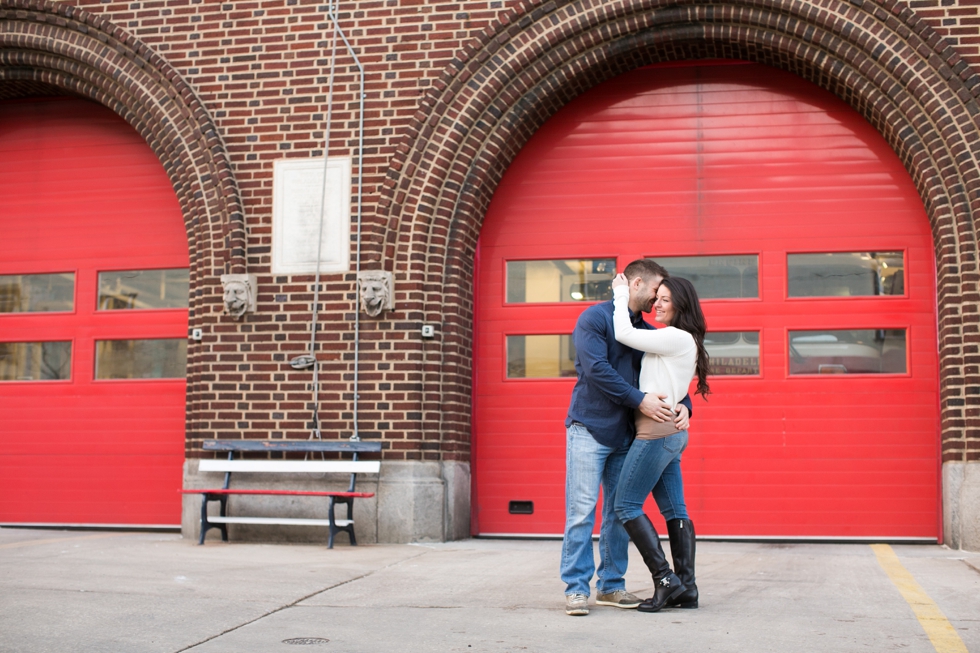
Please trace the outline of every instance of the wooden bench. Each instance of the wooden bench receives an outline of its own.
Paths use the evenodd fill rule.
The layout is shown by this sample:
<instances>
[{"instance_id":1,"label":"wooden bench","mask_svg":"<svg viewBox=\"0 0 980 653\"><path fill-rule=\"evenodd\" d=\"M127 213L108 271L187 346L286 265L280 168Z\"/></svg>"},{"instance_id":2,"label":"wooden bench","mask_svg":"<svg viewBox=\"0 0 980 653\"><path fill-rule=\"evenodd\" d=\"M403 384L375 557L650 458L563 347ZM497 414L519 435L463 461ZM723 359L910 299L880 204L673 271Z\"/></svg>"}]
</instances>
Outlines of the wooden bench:
<instances>
[{"instance_id":1,"label":"wooden bench","mask_svg":"<svg viewBox=\"0 0 980 653\"><path fill-rule=\"evenodd\" d=\"M208 529L219 528L223 541L228 541L227 524L271 524L329 526L328 548L332 548L336 533L348 532L351 545L356 545L353 520L353 499L374 497L374 493L355 492L357 473L379 473L380 461L358 461L358 453L381 452L381 442L305 440L301 441L207 440L202 447L206 451L228 452L228 459L200 459L199 472L225 472L224 485L220 488L182 489L183 494L202 494L200 545L203 545ZM228 516L228 498L232 495L259 495L320 496L329 497L328 519ZM232 474L238 472L253 473L350 473L348 491L318 491L271 489L235 489L230 487ZM337 460L235 459L235 454L252 453L256 452L304 453L310 456L327 452L351 453L353 460ZM347 504L347 519L335 519L336 504ZM219 515L208 515L208 503L218 501L220 505Z\"/></svg>"}]
</instances>

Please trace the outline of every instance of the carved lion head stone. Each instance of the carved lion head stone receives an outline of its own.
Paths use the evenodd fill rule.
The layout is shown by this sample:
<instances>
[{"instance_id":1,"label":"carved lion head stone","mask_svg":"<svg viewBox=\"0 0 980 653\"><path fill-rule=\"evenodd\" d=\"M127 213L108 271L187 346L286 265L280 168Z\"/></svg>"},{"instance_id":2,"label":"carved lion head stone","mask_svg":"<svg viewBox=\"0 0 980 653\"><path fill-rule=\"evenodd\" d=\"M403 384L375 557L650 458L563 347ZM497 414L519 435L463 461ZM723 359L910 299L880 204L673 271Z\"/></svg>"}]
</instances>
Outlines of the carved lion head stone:
<instances>
[{"instance_id":1,"label":"carved lion head stone","mask_svg":"<svg viewBox=\"0 0 980 653\"><path fill-rule=\"evenodd\" d=\"M361 309L371 317L377 317L384 310L394 310L393 295L393 278L391 272L379 270L371 270L369 271L361 271L358 275L358 280Z\"/></svg>"}]
</instances>

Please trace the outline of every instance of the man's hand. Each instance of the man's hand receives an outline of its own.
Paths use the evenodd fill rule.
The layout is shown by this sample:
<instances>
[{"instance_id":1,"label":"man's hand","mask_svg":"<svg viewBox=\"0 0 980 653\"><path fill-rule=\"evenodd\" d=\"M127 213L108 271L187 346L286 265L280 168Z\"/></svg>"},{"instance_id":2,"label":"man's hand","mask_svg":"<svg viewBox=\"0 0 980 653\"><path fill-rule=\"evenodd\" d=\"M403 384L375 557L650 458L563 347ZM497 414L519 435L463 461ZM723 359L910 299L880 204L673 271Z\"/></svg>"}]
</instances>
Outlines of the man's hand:
<instances>
[{"instance_id":1,"label":"man's hand","mask_svg":"<svg viewBox=\"0 0 980 653\"><path fill-rule=\"evenodd\" d=\"M653 394L647 393L638 408L642 413L657 422L662 423L674 418L675 416L669 405L662 400L667 396L664 394Z\"/></svg>"},{"instance_id":2,"label":"man's hand","mask_svg":"<svg viewBox=\"0 0 980 653\"><path fill-rule=\"evenodd\" d=\"M680 431L686 431L689 427L689 412L687 406L683 404L681 404L678 409L676 416L674 418L675 427Z\"/></svg>"}]
</instances>

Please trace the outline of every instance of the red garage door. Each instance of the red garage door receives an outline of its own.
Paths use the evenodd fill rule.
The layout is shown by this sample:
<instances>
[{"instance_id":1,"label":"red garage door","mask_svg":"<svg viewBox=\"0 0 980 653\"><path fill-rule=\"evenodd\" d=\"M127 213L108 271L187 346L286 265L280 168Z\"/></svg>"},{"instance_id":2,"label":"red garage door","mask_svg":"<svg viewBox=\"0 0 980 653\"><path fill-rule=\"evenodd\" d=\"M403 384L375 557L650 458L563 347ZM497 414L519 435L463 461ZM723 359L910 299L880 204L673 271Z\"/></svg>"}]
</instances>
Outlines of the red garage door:
<instances>
[{"instance_id":1,"label":"red garage door","mask_svg":"<svg viewBox=\"0 0 980 653\"><path fill-rule=\"evenodd\" d=\"M176 525L180 520L181 465L183 460L188 273L188 247L177 198L160 162L139 135L119 117L100 105L73 99L0 102L0 212L4 231L0 243L0 498L0 523L107 524Z\"/></svg>"},{"instance_id":2,"label":"red garage door","mask_svg":"<svg viewBox=\"0 0 980 653\"><path fill-rule=\"evenodd\" d=\"M694 280L709 324L708 348L713 358L712 396L695 400L690 445L683 459L689 509L702 535L759 536L938 538L938 399L935 274L930 226L910 177L878 133L840 100L793 75L757 65L731 63L644 68L605 83L566 106L533 137L507 172L486 215L479 249L475 405L475 531L484 534L559 534L563 531L565 414L575 375L570 334L584 305L609 297L609 279L634 258L654 257L674 274Z\"/></svg>"}]
</instances>

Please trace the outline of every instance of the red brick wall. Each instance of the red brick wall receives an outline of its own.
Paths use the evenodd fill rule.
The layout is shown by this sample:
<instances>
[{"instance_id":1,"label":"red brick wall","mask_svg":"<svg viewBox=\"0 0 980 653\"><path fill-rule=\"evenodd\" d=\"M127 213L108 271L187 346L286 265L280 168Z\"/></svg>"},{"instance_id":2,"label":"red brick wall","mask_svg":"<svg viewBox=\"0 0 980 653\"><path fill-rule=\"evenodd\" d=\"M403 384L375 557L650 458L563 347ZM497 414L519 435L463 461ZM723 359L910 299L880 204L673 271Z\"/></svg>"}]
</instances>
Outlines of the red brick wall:
<instances>
[{"instance_id":1,"label":"red brick wall","mask_svg":"<svg viewBox=\"0 0 980 653\"><path fill-rule=\"evenodd\" d=\"M976 241L978 80L974 67L980 65L980 1L863 2L766 0L720 3L612 2L461 2L440 4L416 0L341 2L340 21L366 69L362 266L392 270L396 276L396 310L376 319L361 317L360 436L385 439L388 459L468 459L473 253L482 213L506 165L538 125L572 97L608 77L648 62L689 57L739 57L789 69L841 95L880 129L906 163L921 191L936 233L939 278L944 460L980 460L980 371ZM232 180L217 166L223 196L239 198L245 214L247 270L259 276L259 311L239 322L221 314L219 274L240 269L234 217L199 238L209 241L196 265L192 325L204 329L205 341L190 348L188 450L193 456L205 437L307 437L310 424L310 373L291 370L286 362L307 347L312 296L312 276L270 276L272 160L321 155L329 68L326 5L300 0L229 2L198 1L34 3L0 0L0 20L30 22L30 30L80 32L73 20L92 27L93 19L71 13L69 3L109 22L97 27L133 48L126 60L161 65L138 45L142 43L180 77L171 95L183 97L194 118L209 118L227 153ZM324 275L321 299L321 415L326 438L352 434L353 322L357 307L353 273ZM357 79L349 56L339 58L330 154L352 154L355 141ZM437 339L423 342L417 331L423 322L439 324ZM46 75L41 82L64 88L64 82ZM86 43L102 43L85 27ZM196 100L208 115L197 116Z\"/></svg>"}]
</instances>

